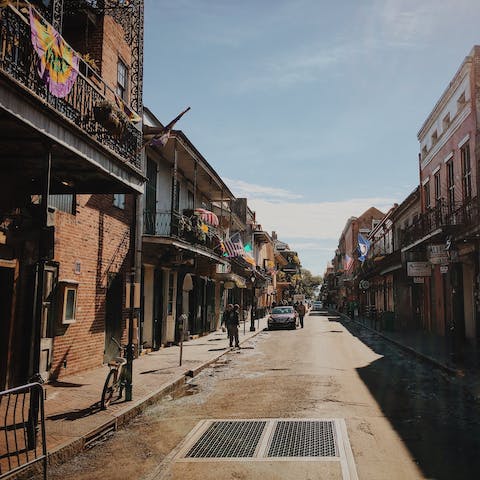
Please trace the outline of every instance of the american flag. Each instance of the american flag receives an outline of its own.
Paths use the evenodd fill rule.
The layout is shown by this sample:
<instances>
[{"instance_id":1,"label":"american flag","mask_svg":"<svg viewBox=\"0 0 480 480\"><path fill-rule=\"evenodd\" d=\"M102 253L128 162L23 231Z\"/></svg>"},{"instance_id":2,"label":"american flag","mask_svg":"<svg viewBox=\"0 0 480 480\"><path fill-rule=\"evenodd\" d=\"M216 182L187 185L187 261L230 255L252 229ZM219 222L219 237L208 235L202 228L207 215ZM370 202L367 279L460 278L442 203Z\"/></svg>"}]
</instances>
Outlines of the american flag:
<instances>
[{"instance_id":1,"label":"american flag","mask_svg":"<svg viewBox=\"0 0 480 480\"><path fill-rule=\"evenodd\" d=\"M224 240L224 246L228 257L243 256L245 252L244 248L243 243L239 235L234 235L228 240ZM235 239L234 241L234 237L236 237Z\"/></svg>"},{"instance_id":2,"label":"american flag","mask_svg":"<svg viewBox=\"0 0 480 480\"><path fill-rule=\"evenodd\" d=\"M354 262L354 258L350 257L349 255L345 255L344 268L345 271L348 272L352 269Z\"/></svg>"}]
</instances>

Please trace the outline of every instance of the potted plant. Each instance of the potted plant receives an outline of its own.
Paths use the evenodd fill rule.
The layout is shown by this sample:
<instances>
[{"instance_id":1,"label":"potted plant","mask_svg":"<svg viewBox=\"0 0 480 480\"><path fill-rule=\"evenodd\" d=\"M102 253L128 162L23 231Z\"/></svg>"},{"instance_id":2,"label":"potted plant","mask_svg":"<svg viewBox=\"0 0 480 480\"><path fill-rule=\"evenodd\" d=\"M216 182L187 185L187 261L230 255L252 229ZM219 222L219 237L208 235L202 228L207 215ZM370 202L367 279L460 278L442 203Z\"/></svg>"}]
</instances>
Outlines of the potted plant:
<instances>
[{"instance_id":1,"label":"potted plant","mask_svg":"<svg viewBox=\"0 0 480 480\"><path fill-rule=\"evenodd\" d=\"M118 136L124 132L128 123L128 119L125 114L121 111L110 101L104 98L93 107L93 112L95 120L112 133Z\"/></svg>"}]
</instances>

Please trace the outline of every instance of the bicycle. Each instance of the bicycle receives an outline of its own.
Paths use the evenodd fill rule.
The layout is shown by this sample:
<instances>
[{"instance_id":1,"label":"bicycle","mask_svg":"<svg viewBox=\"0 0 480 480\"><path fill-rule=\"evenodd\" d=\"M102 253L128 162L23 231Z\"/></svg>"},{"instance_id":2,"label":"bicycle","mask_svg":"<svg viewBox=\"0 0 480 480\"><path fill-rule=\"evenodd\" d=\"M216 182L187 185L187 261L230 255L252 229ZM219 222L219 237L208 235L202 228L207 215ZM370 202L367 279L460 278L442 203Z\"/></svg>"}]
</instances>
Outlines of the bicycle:
<instances>
[{"instance_id":1,"label":"bicycle","mask_svg":"<svg viewBox=\"0 0 480 480\"><path fill-rule=\"evenodd\" d=\"M101 403L101 408L104 410L109 406L115 393L118 391L118 400L122 397L125 384L124 366L127 362L126 358L122 357L114 357L108 364L110 369L107 375L102 392ZM124 351L126 354L126 346L120 345L116 339L112 337L111 339L117 346L120 352Z\"/></svg>"}]
</instances>

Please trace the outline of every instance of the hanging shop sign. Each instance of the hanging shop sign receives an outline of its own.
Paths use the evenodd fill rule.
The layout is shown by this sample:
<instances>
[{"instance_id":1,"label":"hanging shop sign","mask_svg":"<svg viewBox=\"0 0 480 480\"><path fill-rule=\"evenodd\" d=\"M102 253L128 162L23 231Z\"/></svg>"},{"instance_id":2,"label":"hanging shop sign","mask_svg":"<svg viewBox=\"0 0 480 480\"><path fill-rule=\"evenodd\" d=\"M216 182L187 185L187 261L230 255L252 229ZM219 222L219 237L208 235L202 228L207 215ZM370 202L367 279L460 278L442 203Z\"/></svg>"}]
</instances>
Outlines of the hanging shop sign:
<instances>
[{"instance_id":1,"label":"hanging shop sign","mask_svg":"<svg viewBox=\"0 0 480 480\"><path fill-rule=\"evenodd\" d=\"M430 263L435 265L448 263L449 258L447 249L445 244L431 244L433 245L428 245L427 249L428 253L428 256Z\"/></svg>"},{"instance_id":2,"label":"hanging shop sign","mask_svg":"<svg viewBox=\"0 0 480 480\"><path fill-rule=\"evenodd\" d=\"M428 262L407 262L407 275L413 277L431 277L431 264Z\"/></svg>"},{"instance_id":3,"label":"hanging shop sign","mask_svg":"<svg viewBox=\"0 0 480 480\"><path fill-rule=\"evenodd\" d=\"M442 265L440 268L440 272L441 274L445 274L448 273L448 265Z\"/></svg>"},{"instance_id":4,"label":"hanging shop sign","mask_svg":"<svg viewBox=\"0 0 480 480\"><path fill-rule=\"evenodd\" d=\"M424 284L424 278L426 277L413 277L413 280L414 284Z\"/></svg>"},{"instance_id":5,"label":"hanging shop sign","mask_svg":"<svg viewBox=\"0 0 480 480\"><path fill-rule=\"evenodd\" d=\"M365 290L367 290L370 286L369 281L367 280L361 280L359 283L359 285L360 289Z\"/></svg>"}]
</instances>

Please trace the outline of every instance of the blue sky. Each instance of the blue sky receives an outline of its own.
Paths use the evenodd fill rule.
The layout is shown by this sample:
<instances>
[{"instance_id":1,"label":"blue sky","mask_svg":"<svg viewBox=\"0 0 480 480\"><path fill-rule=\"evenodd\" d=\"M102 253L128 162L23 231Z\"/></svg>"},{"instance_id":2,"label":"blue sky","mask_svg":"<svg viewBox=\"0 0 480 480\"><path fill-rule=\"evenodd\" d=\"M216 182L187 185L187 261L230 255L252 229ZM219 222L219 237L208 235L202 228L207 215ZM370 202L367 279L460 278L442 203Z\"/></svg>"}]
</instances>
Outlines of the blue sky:
<instances>
[{"instance_id":1,"label":"blue sky","mask_svg":"<svg viewBox=\"0 0 480 480\"><path fill-rule=\"evenodd\" d=\"M299 253L302 264L316 274L321 274L332 257L345 222L351 216L358 216L372 204L386 212L393 203L402 201L418 183L418 130L473 45L480 42L480 6L477 0L340 0L335 2L319 0L145 0L144 102L165 124L187 106L192 108L176 126L183 131L238 196L247 196L259 222L268 231L274 230Z\"/></svg>"}]
</instances>

